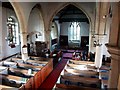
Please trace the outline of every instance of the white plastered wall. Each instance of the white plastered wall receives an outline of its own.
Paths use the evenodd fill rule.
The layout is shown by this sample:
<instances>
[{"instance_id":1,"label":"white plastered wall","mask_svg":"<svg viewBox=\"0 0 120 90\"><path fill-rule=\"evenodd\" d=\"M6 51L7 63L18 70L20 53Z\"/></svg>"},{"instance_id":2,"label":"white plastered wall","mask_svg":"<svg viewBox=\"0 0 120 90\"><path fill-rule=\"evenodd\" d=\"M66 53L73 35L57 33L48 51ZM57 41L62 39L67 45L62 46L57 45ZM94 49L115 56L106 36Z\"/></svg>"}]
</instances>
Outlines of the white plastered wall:
<instances>
[{"instance_id":1,"label":"white plastered wall","mask_svg":"<svg viewBox=\"0 0 120 90\"><path fill-rule=\"evenodd\" d=\"M29 40L31 37L32 41L31 39L32 42L39 41L45 41L44 34L44 27L42 18L40 17L40 13L39 9L35 8L31 11L30 17L29 15L28 28L28 36L32 31L33 33L35 34L33 34L30 36L28 37L30 37ZM38 37L37 39L35 35L36 35L37 33L38 36ZM39 31L41 34L41 36L39 36ZM36 32L36 33L35 33L35 32Z\"/></svg>"},{"instance_id":2,"label":"white plastered wall","mask_svg":"<svg viewBox=\"0 0 120 90\"><path fill-rule=\"evenodd\" d=\"M1 38L1 43L2 41L1 47L1 51L2 55L1 53L1 58L4 58L12 55L20 52L20 44L15 47L16 48L12 48L8 45L8 41L5 40L5 39L7 36L8 31L7 28L7 18L11 16L15 17L17 19L15 14L14 10L13 10L6 8L2 7L2 26L1 35L2 33Z\"/></svg>"}]
</instances>

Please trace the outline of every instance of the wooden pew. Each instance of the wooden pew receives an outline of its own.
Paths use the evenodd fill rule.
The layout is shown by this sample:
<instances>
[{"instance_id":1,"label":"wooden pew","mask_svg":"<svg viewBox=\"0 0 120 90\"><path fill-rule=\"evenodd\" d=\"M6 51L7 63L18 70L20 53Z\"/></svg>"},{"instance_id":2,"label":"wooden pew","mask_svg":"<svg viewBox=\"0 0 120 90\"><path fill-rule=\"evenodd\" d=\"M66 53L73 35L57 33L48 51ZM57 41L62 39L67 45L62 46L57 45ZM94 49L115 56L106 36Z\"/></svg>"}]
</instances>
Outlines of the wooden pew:
<instances>
[{"instance_id":1,"label":"wooden pew","mask_svg":"<svg viewBox=\"0 0 120 90\"><path fill-rule=\"evenodd\" d=\"M18 62L17 67L21 68L19 67L23 68L28 69L26 70L31 69L34 71L35 69L35 71L38 70L36 71L42 70L40 69L44 66L37 66L26 64L19 63Z\"/></svg>"},{"instance_id":2,"label":"wooden pew","mask_svg":"<svg viewBox=\"0 0 120 90\"><path fill-rule=\"evenodd\" d=\"M2 73L2 76L4 76L10 80L12 80L18 83L27 83L25 82L29 79L27 78L17 76L9 75L3 75Z\"/></svg>"},{"instance_id":3,"label":"wooden pew","mask_svg":"<svg viewBox=\"0 0 120 90\"><path fill-rule=\"evenodd\" d=\"M8 61L11 62L22 63L26 64L30 64L36 66L43 66L49 62L47 61L43 61L35 60L31 60L23 61L22 59L16 58L12 58Z\"/></svg>"},{"instance_id":4,"label":"wooden pew","mask_svg":"<svg viewBox=\"0 0 120 90\"><path fill-rule=\"evenodd\" d=\"M49 58L39 57L38 61L48 61L52 59L53 58Z\"/></svg>"},{"instance_id":5,"label":"wooden pew","mask_svg":"<svg viewBox=\"0 0 120 90\"><path fill-rule=\"evenodd\" d=\"M79 65L71 64L67 64L67 66L75 69L83 69L86 70L84 69L88 67L85 65Z\"/></svg>"},{"instance_id":6,"label":"wooden pew","mask_svg":"<svg viewBox=\"0 0 120 90\"><path fill-rule=\"evenodd\" d=\"M102 78L103 77L109 77L109 71L107 72L99 72L99 76Z\"/></svg>"},{"instance_id":7,"label":"wooden pew","mask_svg":"<svg viewBox=\"0 0 120 90\"><path fill-rule=\"evenodd\" d=\"M7 74L7 71L8 67L2 66L0 66L0 74Z\"/></svg>"},{"instance_id":8,"label":"wooden pew","mask_svg":"<svg viewBox=\"0 0 120 90\"><path fill-rule=\"evenodd\" d=\"M33 77L29 79L25 85L24 83L24 89L27 90L35 90L35 86L34 79Z\"/></svg>"},{"instance_id":9,"label":"wooden pew","mask_svg":"<svg viewBox=\"0 0 120 90\"><path fill-rule=\"evenodd\" d=\"M2 66L9 67L14 67L18 64L15 62L3 61L2 64Z\"/></svg>"},{"instance_id":10,"label":"wooden pew","mask_svg":"<svg viewBox=\"0 0 120 90\"><path fill-rule=\"evenodd\" d=\"M51 59L45 66L41 68L41 70L40 70L34 76L32 80L30 80L30 81L28 80L28 82L24 85L22 87L21 86L19 90L26 90L28 86L29 90L38 90L39 87L40 87L41 84L42 84L43 82L51 72L53 70L53 60ZM26 85L26 84L28 84ZM31 86L30 85L31 85ZM30 87L29 87L30 86ZM33 88L34 87L34 88Z\"/></svg>"},{"instance_id":11,"label":"wooden pew","mask_svg":"<svg viewBox=\"0 0 120 90\"><path fill-rule=\"evenodd\" d=\"M35 60L39 60L41 58L39 57L34 56L30 56L29 55L30 59Z\"/></svg>"},{"instance_id":12,"label":"wooden pew","mask_svg":"<svg viewBox=\"0 0 120 90\"><path fill-rule=\"evenodd\" d=\"M17 76L9 75L0 74L0 81L2 81L2 84L5 85L19 88L22 84L20 83L25 83L25 81L22 81L22 78ZM26 80L27 80L27 79L26 78Z\"/></svg>"},{"instance_id":13,"label":"wooden pew","mask_svg":"<svg viewBox=\"0 0 120 90\"><path fill-rule=\"evenodd\" d=\"M17 88L9 86L4 85L0 85L0 90L18 90L20 88Z\"/></svg>"},{"instance_id":14,"label":"wooden pew","mask_svg":"<svg viewBox=\"0 0 120 90\"><path fill-rule=\"evenodd\" d=\"M61 75L61 77L65 79L71 80L75 81L73 80L80 82L91 84L92 83L96 83L100 82L100 79L96 78L81 77L74 76L70 75L72 76Z\"/></svg>"},{"instance_id":15,"label":"wooden pew","mask_svg":"<svg viewBox=\"0 0 120 90\"><path fill-rule=\"evenodd\" d=\"M104 88L104 89L108 87L108 80L101 80L102 87Z\"/></svg>"},{"instance_id":16,"label":"wooden pew","mask_svg":"<svg viewBox=\"0 0 120 90\"><path fill-rule=\"evenodd\" d=\"M51 72L53 69L53 60L51 59L47 65L41 69L42 81L43 82Z\"/></svg>"},{"instance_id":17,"label":"wooden pew","mask_svg":"<svg viewBox=\"0 0 120 90\"><path fill-rule=\"evenodd\" d=\"M28 72L28 70L21 69L15 68L8 68L8 74L9 72L9 71L14 73L14 72L18 73L16 72L20 72L27 76L33 76L38 72L34 71L31 71L33 72L29 75Z\"/></svg>"},{"instance_id":18,"label":"wooden pew","mask_svg":"<svg viewBox=\"0 0 120 90\"><path fill-rule=\"evenodd\" d=\"M68 69L64 69L64 75L70 75L68 76L74 75L86 77L95 77L93 78L97 77L98 79L99 73L98 72L85 70L80 70Z\"/></svg>"},{"instance_id":19,"label":"wooden pew","mask_svg":"<svg viewBox=\"0 0 120 90\"><path fill-rule=\"evenodd\" d=\"M23 63L25 61L21 59L16 57L13 57L9 59L10 62Z\"/></svg>"},{"instance_id":20,"label":"wooden pew","mask_svg":"<svg viewBox=\"0 0 120 90\"><path fill-rule=\"evenodd\" d=\"M70 60L70 64L71 63L79 65L83 64L86 65L93 65L94 67L94 62L86 61L80 61L74 60Z\"/></svg>"},{"instance_id":21,"label":"wooden pew","mask_svg":"<svg viewBox=\"0 0 120 90\"><path fill-rule=\"evenodd\" d=\"M18 71L26 75L28 73L28 69L35 69L39 72L33 73L35 74L34 77L30 78L29 77L29 81L28 78L26 78L10 75L3 75L2 73L2 76L4 76L11 81L15 81L17 83L21 83L25 84L23 85L18 89L21 90L26 90L24 89L34 90L36 88L40 87L40 86L42 83L47 77L51 72L53 69L53 60L51 57L50 59L46 60L48 59L44 60L40 60L42 61L36 60L30 60L28 61L39 63L41 63L45 65L44 67L42 66L36 66L28 64L21 63L17 63L16 66L16 67L12 68L11 67L7 67L7 69L10 68L8 69L12 71L15 72L13 71L17 72ZM24 69L18 69L17 67L21 67ZM13 63L15 62L10 62Z\"/></svg>"},{"instance_id":22,"label":"wooden pew","mask_svg":"<svg viewBox=\"0 0 120 90\"><path fill-rule=\"evenodd\" d=\"M42 76L41 71L39 71L35 74L34 78L35 88L37 90L40 86L42 83Z\"/></svg>"},{"instance_id":23,"label":"wooden pew","mask_svg":"<svg viewBox=\"0 0 120 90\"><path fill-rule=\"evenodd\" d=\"M101 79L101 83L103 88L107 88L108 86L109 73L109 71L107 72L99 72L99 76Z\"/></svg>"},{"instance_id":24,"label":"wooden pew","mask_svg":"<svg viewBox=\"0 0 120 90\"><path fill-rule=\"evenodd\" d=\"M83 70L92 70L96 71L97 69L96 70L95 66L83 65L70 64L67 64L67 66L74 69Z\"/></svg>"},{"instance_id":25,"label":"wooden pew","mask_svg":"<svg viewBox=\"0 0 120 90\"><path fill-rule=\"evenodd\" d=\"M102 65L104 66L101 66L100 70L105 70L109 71L110 69L110 67L106 66Z\"/></svg>"},{"instance_id":26,"label":"wooden pew","mask_svg":"<svg viewBox=\"0 0 120 90\"><path fill-rule=\"evenodd\" d=\"M97 78L93 78L83 77L71 76L61 75L61 79L60 77L61 81L61 83L66 83L67 80L68 85L71 84L80 86L83 85L81 86L93 87L100 88L101 86L101 80Z\"/></svg>"},{"instance_id":27,"label":"wooden pew","mask_svg":"<svg viewBox=\"0 0 120 90\"><path fill-rule=\"evenodd\" d=\"M48 63L48 61L44 61L32 60L28 60L25 62L29 63L33 64L32 63L35 65L38 65L36 64L40 65L40 63L42 67L42 63L44 65Z\"/></svg>"},{"instance_id":28,"label":"wooden pew","mask_svg":"<svg viewBox=\"0 0 120 90\"><path fill-rule=\"evenodd\" d=\"M72 85L59 84L56 84L56 86L55 90L65 90L63 89L68 90L99 90L101 89L95 88L85 87Z\"/></svg>"}]
</instances>

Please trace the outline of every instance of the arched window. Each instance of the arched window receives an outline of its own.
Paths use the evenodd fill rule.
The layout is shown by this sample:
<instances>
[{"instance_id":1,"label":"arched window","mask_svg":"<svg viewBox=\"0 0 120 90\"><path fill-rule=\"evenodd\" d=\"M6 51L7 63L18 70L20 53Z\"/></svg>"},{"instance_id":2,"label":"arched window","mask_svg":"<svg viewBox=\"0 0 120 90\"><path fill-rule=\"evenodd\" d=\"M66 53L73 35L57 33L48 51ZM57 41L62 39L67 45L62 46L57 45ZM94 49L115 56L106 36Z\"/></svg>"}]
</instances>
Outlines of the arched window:
<instances>
[{"instance_id":1,"label":"arched window","mask_svg":"<svg viewBox=\"0 0 120 90\"><path fill-rule=\"evenodd\" d=\"M70 25L68 32L69 40L80 40L80 22L71 22Z\"/></svg>"},{"instance_id":2,"label":"arched window","mask_svg":"<svg viewBox=\"0 0 120 90\"><path fill-rule=\"evenodd\" d=\"M7 38L9 46L11 46L11 48L16 47L14 46L19 45L19 37L18 32L19 34L18 29L18 23L16 22L15 21L12 17L9 17L7 20L7 29L8 31Z\"/></svg>"},{"instance_id":3,"label":"arched window","mask_svg":"<svg viewBox=\"0 0 120 90\"><path fill-rule=\"evenodd\" d=\"M80 26L80 22L70 22L70 27L68 29L68 41L69 47L79 47L80 45L80 38L81 40L80 33L80 28L81 30Z\"/></svg>"}]
</instances>

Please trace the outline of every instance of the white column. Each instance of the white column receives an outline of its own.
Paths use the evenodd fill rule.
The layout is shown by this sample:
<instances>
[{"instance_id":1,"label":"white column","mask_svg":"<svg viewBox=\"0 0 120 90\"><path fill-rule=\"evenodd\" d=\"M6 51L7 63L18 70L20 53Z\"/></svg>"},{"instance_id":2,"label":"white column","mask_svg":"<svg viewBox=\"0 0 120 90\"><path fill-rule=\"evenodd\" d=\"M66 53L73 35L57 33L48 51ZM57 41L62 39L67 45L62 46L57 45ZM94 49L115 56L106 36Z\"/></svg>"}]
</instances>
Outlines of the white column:
<instances>
[{"instance_id":1,"label":"white column","mask_svg":"<svg viewBox=\"0 0 120 90\"><path fill-rule=\"evenodd\" d=\"M100 68L102 64L102 60L103 52L102 53L103 49L102 51L102 46L96 46L96 50L95 59L95 66L96 68Z\"/></svg>"},{"instance_id":2,"label":"white column","mask_svg":"<svg viewBox=\"0 0 120 90\"><path fill-rule=\"evenodd\" d=\"M27 33L26 32L22 32L21 35L21 50L22 60L26 61L28 58L28 52L23 52L23 46L26 45L27 47ZM27 48L26 49L27 51Z\"/></svg>"},{"instance_id":3,"label":"white column","mask_svg":"<svg viewBox=\"0 0 120 90\"><path fill-rule=\"evenodd\" d=\"M102 62L103 52L103 37L100 37L99 39L99 43L96 47L95 62L95 66L96 68L100 68L102 66Z\"/></svg>"}]
</instances>

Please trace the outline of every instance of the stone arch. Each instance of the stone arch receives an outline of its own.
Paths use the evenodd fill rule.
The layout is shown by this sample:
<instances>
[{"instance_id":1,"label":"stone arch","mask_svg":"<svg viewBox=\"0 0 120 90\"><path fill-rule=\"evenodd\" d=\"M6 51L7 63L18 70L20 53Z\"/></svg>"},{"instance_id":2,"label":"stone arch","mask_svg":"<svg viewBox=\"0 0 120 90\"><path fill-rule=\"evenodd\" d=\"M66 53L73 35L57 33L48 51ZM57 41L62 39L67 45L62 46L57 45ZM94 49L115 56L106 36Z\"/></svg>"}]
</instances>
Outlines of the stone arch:
<instances>
[{"instance_id":1,"label":"stone arch","mask_svg":"<svg viewBox=\"0 0 120 90\"><path fill-rule=\"evenodd\" d=\"M49 25L48 32L50 29L51 24L52 26L52 21L54 17L59 11L63 9L67 6L71 4L72 5L73 5L79 9L85 14L89 21L90 26L89 27L89 31L93 30L92 29L92 25L94 22L92 24L92 21L90 15L87 13L89 12L87 12L81 7L76 3L73 3L69 2L71 3L66 3L62 5L60 6L62 7L58 7L60 8L56 10L53 14L50 20ZM90 46L91 38L91 37L89 37L89 44ZM90 52L90 48L89 46L89 50Z\"/></svg>"},{"instance_id":2,"label":"stone arch","mask_svg":"<svg viewBox=\"0 0 120 90\"><path fill-rule=\"evenodd\" d=\"M29 16L27 24L27 28L28 27L30 18L30 16L32 13L32 11L36 9L37 10L38 10L40 21L40 30L44 32L40 33L42 34L44 40L42 41L45 41L45 36L44 25L44 21L42 13L42 10L40 4L36 4L31 10Z\"/></svg>"},{"instance_id":3,"label":"stone arch","mask_svg":"<svg viewBox=\"0 0 120 90\"><path fill-rule=\"evenodd\" d=\"M49 28L51 26L52 22L53 19L56 14L67 6L71 4L72 5L73 5L82 11L83 11L84 15L85 14L89 21L90 25L90 31L91 29L92 22L91 19L89 15L82 7L78 6L78 4L76 3L65 3L65 4L60 7L60 8L55 11L55 14L54 12L51 18L49 24Z\"/></svg>"},{"instance_id":4,"label":"stone arch","mask_svg":"<svg viewBox=\"0 0 120 90\"><path fill-rule=\"evenodd\" d=\"M12 2L9 0L9 1L13 7L15 12L18 19L18 20L20 27L20 32L22 33L27 31L23 31L26 30L26 26L25 28L26 23L24 18L25 18L22 11L21 12L21 8L17 2Z\"/></svg>"},{"instance_id":5,"label":"stone arch","mask_svg":"<svg viewBox=\"0 0 120 90\"><path fill-rule=\"evenodd\" d=\"M21 6L20 7L19 2L14 2L10 0L9 1L13 7L15 12L16 16L18 19L20 31L21 36L20 34L21 38L21 50L22 58L23 60L27 60L28 58L28 53L23 53L22 50L23 46L27 46L27 29L26 24L27 26L25 18L24 13Z\"/></svg>"}]
</instances>

